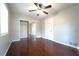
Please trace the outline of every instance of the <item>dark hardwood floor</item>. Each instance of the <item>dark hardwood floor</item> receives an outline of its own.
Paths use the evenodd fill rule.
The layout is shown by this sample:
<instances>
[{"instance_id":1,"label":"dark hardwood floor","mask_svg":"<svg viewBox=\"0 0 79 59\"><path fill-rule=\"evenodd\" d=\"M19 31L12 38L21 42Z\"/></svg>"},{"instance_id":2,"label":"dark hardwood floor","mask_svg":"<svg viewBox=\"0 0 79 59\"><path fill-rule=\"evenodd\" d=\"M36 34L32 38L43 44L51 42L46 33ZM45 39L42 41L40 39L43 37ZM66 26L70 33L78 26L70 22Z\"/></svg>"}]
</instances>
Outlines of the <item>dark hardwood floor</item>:
<instances>
[{"instance_id":1,"label":"dark hardwood floor","mask_svg":"<svg viewBox=\"0 0 79 59\"><path fill-rule=\"evenodd\" d=\"M23 38L23 39L20 40L22 41L13 42L10 47L6 55L7 56L78 56L79 54L78 50L74 48L73 48L60 44L54 42L43 38L38 38L35 40L27 38Z\"/></svg>"}]
</instances>

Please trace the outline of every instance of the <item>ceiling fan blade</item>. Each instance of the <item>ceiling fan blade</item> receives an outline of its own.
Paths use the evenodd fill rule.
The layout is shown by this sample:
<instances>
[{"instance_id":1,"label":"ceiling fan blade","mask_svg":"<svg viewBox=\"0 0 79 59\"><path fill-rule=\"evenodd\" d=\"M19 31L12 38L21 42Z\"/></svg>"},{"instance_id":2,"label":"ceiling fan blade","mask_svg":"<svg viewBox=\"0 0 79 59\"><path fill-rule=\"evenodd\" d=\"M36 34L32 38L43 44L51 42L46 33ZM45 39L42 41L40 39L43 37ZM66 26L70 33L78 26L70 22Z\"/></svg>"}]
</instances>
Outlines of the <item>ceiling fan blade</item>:
<instances>
[{"instance_id":1,"label":"ceiling fan blade","mask_svg":"<svg viewBox=\"0 0 79 59\"><path fill-rule=\"evenodd\" d=\"M38 3L33 3L37 6L38 6Z\"/></svg>"},{"instance_id":2,"label":"ceiling fan blade","mask_svg":"<svg viewBox=\"0 0 79 59\"><path fill-rule=\"evenodd\" d=\"M29 12L32 12L37 10L29 10Z\"/></svg>"},{"instance_id":3,"label":"ceiling fan blade","mask_svg":"<svg viewBox=\"0 0 79 59\"><path fill-rule=\"evenodd\" d=\"M42 4L39 4L39 7L42 8Z\"/></svg>"},{"instance_id":4,"label":"ceiling fan blade","mask_svg":"<svg viewBox=\"0 0 79 59\"><path fill-rule=\"evenodd\" d=\"M44 11L43 12L43 13L48 14L48 12Z\"/></svg>"},{"instance_id":5,"label":"ceiling fan blade","mask_svg":"<svg viewBox=\"0 0 79 59\"><path fill-rule=\"evenodd\" d=\"M44 9L51 8L53 6L49 5L44 8Z\"/></svg>"}]
</instances>

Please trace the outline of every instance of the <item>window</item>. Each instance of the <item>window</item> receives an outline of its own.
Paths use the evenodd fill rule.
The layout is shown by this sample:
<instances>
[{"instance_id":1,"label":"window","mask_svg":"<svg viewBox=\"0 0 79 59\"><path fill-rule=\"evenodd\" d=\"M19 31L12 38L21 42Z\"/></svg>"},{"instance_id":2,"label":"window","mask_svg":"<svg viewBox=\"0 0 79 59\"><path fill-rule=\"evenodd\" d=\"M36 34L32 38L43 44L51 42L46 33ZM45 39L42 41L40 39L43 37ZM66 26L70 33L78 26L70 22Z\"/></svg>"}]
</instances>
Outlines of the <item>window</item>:
<instances>
[{"instance_id":1,"label":"window","mask_svg":"<svg viewBox=\"0 0 79 59\"><path fill-rule=\"evenodd\" d=\"M8 11L5 5L6 4L0 4L0 34L8 33Z\"/></svg>"}]
</instances>

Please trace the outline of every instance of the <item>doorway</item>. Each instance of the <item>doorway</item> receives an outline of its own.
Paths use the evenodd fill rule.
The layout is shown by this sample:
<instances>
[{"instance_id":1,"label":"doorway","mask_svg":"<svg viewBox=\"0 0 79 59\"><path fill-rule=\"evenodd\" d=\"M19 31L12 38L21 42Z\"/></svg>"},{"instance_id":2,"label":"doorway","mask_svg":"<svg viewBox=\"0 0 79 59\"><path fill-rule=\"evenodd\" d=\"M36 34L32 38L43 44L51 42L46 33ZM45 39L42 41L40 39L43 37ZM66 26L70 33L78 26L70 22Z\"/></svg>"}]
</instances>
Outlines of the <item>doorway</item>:
<instances>
[{"instance_id":1,"label":"doorway","mask_svg":"<svg viewBox=\"0 0 79 59\"><path fill-rule=\"evenodd\" d=\"M27 38L29 34L29 22L28 21L20 20L20 38Z\"/></svg>"},{"instance_id":2,"label":"doorway","mask_svg":"<svg viewBox=\"0 0 79 59\"><path fill-rule=\"evenodd\" d=\"M29 36L33 39L37 38L36 37L36 23L31 23L31 29L30 27L31 31L31 34L30 32L31 36Z\"/></svg>"},{"instance_id":3,"label":"doorway","mask_svg":"<svg viewBox=\"0 0 79 59\"><path fill-rule=\"evenodd\" d=\"M53 19L51 18L49 18L45 20L45 38L50 39L48 40L53 40Z\"/></svg>"}]
</instances>

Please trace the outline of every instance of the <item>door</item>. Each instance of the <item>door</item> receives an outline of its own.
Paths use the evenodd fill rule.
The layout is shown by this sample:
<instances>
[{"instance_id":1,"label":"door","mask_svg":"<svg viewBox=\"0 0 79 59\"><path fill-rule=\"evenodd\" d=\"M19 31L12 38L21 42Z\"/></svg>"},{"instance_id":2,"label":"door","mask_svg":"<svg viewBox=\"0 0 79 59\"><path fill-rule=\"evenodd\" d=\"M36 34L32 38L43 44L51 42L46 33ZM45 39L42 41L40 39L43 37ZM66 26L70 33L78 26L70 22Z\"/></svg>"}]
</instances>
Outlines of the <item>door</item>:
<instances>
[{"instance_id":1,"label":"door","mask_svg":"<svg viewBox=\"0 0 79 59\"><path fill-rule=\"evenodd\" d=\"M31 38L34 38L32 39L36 38L36 23L32 23L31 26Z\"/></svg>"},{"instance_id":2,"label":"door","mask_svg":"<svg viewBox=\"0 0 79 59\"><path fill-rule=\"evenodd\" d=\"M35 37L36 33L36 23L33 23L32 26L32 33L31 31L32 35L34 35Z\"/></svg>"},{"instance_id":3,"label":"door","mask_svg":"<svg viewBox=\"0 0 79 59\"><path fill-rule=\"evenodd\" d=\"M27 23L27 21L20 21L20 38L27 38L28 32L27 31L27 26L28 28Z\"/></svg>"},{"instance_id":4,"label":"door","mask_svg":"<svg viewBox=\"0 0 79 59\"><path fill-rule=\"evenodd\" d=\"M53 19L51 18L47 19L45 21L45 38L50 39L48 40L53 40Z\"/></svg>"}]
</instances>

